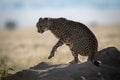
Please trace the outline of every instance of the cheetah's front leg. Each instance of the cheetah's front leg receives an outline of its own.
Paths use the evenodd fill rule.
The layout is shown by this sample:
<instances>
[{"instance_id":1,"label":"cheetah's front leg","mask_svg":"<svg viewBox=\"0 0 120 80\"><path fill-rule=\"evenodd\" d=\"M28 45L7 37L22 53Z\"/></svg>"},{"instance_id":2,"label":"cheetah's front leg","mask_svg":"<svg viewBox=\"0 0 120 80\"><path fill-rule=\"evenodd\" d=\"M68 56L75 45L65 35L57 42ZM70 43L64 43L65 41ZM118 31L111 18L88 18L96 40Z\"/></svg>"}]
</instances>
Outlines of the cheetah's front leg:
<instances>
[{"instance_id":1,"label":"cheetah's front leg","mask_svg":"<svg viewBox=\"0 0 120 80\"><path fill-rule=\"evenodd\" d=\"M75 59L68 63L72 64L77 63L81 63L81 62L78 57L78 54L73 52L72 50L72 54L74 58Z\"/></svg>"},{"instance_id":2,"label":"cheetah's front leg","mask_svg":"<svg viewBox=\"0 0 120 80\"><path fill-rule=\"evenodd\" d=\"M52 50L48 58L49 59L53 57L54 56L55 52L60 45L61 47L64 43L62 39L60 39L52 49Z\"/></svg>"}]
</instances>

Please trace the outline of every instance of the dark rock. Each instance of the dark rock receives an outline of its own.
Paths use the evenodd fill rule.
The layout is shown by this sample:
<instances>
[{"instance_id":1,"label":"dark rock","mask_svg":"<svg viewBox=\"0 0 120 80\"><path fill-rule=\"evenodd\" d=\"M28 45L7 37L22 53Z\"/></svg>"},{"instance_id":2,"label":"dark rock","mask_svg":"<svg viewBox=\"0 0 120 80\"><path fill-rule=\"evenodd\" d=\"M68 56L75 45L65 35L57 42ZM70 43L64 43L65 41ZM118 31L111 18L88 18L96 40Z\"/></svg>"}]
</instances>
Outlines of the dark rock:
<instances>
[{"instance_id":1,"label":"dark rock","mask_svg":"<svg viewBox=\"0 0 120 80\"><path fill-rule=\"evenodd\" d=\"M4 80L120 80L120 54L119 50L118 50L114 47L111 47L104 49L100 51L99 50L97 54L96 52L95 59L100 61L101 63L99 67L95 65L94 65L90 62L88 61L81 64L55 64L46 62L42 62L35 66L30 68L31 69L28 69L18 72L17 73L10 76L8 76L4 78L1 79Z\"/></svg>"},{"instance_id":2,"label":"dark rock","mask_svg":"<svg viewBox=\"0 0 120 80\"><path fill-rule=\"evenodd\" d=\"M109 47L107 48L106 48L97 52L97 54L95 56L95 60L97 60L101 62L103 64L110 65L108 66L120 67L120 52L117 48L113 47Z\"/></svg>"}]
</instances>

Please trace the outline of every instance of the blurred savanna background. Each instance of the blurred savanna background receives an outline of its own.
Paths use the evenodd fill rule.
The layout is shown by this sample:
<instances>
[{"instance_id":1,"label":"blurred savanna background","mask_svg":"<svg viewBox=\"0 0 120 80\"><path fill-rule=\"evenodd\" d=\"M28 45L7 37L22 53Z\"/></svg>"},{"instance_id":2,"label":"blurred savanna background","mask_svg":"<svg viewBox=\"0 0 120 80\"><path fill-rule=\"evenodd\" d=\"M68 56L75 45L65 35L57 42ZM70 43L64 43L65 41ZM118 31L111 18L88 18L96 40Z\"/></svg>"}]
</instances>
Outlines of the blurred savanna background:
<instances>
[{"instance_id":1,"label":"blurred savanna background","mask_svg":"<svg viewBox=\"0 0 120 80\"><path fill-rule=\"evenodd\" d=\"M120 49L120 0L0 0L0 70L11 68L15 69L14 70L13 73L20 70L28 68L37 64L43 61L51 62L56 63L69 63L73 58L69 49L66 45L61 46L57 51L55 57L49 60L47 57L48 57L52 48L56 43L58 41L50 31L48 31L42 34L37 33L36 24L39 18L42 17L54 17L52 18L64 17L68 19L80 22L85 24L93 31L97 38L98 39L99 49L100 50L104 48L113 46L119 49ZM86 60L86 57L80 57L81 60L84 61Z\"/></svg>"}]
</instances>

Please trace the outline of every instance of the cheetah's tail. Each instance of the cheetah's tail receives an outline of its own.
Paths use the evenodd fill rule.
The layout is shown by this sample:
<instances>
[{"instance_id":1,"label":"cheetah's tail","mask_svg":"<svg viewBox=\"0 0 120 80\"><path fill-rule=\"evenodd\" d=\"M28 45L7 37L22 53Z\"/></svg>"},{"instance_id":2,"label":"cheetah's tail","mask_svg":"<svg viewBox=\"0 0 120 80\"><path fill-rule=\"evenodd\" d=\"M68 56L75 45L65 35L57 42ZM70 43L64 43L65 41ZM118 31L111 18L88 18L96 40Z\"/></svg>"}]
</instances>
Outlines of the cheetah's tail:
<instances>
[{"instance_id":1,"label":"cheetah's tail","mask_svg":"<svg viewBox=\"0 0 120 80\"><path fill-rule=\"evenodd\" d=\"M95 51L94 53L89 55L88 58L87 62L88 61L91 61L94 65L99 66L100 66L101 62L96 60L95 59L95 55L94 57L95 53Z\"/></svg>"}]
</instances>

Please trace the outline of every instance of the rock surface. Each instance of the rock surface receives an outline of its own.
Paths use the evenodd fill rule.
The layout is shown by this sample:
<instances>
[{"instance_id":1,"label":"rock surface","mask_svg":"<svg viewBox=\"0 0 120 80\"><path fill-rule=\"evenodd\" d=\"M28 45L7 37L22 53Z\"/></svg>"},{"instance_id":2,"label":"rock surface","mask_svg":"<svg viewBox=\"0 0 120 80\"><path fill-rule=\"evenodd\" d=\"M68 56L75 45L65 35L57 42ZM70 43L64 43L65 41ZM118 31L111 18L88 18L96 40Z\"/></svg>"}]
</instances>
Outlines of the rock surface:
<instances>
[{"instance_id":1,"label":"rock surface","mask_svg":"<svg viewBox=\"0 0 120 80\"><path fill-rule=\"evenodd\" d=\"M106 48L102 50L97 52L95 56L95 60L97 60L101 62L99 66L93 65L92 63L88 61L81 64L55 64L47 62L42 62L35 66L28 69L23 70L18 72L14 74L1 79L2 80L120 80L120 51L114 47L110 47Z\"/></svg>"}]
</instances>

